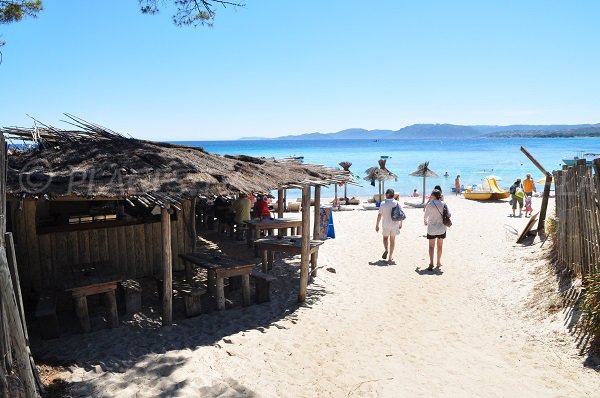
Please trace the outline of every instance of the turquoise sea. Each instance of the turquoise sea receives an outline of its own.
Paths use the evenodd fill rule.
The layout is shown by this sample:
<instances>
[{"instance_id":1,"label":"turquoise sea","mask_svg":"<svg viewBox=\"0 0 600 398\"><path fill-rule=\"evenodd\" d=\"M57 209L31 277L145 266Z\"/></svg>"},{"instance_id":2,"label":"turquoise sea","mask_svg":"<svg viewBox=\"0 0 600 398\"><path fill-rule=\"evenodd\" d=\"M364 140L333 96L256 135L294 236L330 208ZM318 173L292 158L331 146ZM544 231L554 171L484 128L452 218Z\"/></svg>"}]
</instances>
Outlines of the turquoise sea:
<instances>
[{"instance_id":1,"label":"turquoise sea","mask_svg":"<svg viewBox=\"0 0 600 398\"><path fill-rule=\"evenodd\" d=\"M448 192L458 174L465 185L480 184L483 177L491 174L502 178L498 185L506 188L512 184L516 178L523 178L530 172L535 180L544 177L520 150L522 145L549 171L561 169L563 157L573 157L579 152L600 153L600 138L556 138L554 139L484 139L380 140L340 140L318 141L301 140L217 141L195 141L177 142L186 145L203 147L207 151L223 155L244 154L259 157L273 157L304 156L304 163L314 163L339 168L338 163L342 161L349 161L353 163L350 170L361 177L360 186L348 186L348 196L369 196L377 192L377 187L372 187L369 182L362 179L367 168L375 166L382 155L389 156L386 167L398 176L398 182L386 181L386 187L392 187L403 195L407 195L415 188L422 191L422 178L408 176L424 161L430 161L430 168L441 177L427 179L427 190L438 184L443 188L444 192ZM326 197L333 197L333 186L321 193ZM449 174L448 178L443 177L445 171Z\"/></svg>"}]
</instances>

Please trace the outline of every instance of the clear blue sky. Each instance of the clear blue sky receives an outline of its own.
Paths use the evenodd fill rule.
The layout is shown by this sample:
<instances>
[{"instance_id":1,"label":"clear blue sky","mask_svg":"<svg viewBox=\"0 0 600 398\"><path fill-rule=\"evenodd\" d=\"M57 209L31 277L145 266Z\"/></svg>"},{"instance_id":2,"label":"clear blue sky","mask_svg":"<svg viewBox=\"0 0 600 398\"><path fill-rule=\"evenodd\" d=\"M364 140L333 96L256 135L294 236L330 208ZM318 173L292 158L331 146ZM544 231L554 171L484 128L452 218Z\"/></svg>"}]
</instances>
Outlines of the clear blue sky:
<instances>
[{"instance_id":1,"label":"clear blue sky","mask_svg":"<svg viewBox=\"0 0 600 398\"><path fill-rule=\"evenodd\" d=\"M7 44L2 50L4 59L0 67L0 126L32 126L27 113L49 124L58 124L65 111L135 137L162 140L207 140L317 132L333 132L347 128L396 129L415 123L502 124L600 123L600 1L524 0L500 1L464 0L383 0L379 1L329 0L282 1L246 0L247 7L219 9L214 27L176 28L171 22L169 9L156 16L141 15L136 0L44 0L45 9L38 18L0 27L0 33Z\"/></svg>"}]
</instances>

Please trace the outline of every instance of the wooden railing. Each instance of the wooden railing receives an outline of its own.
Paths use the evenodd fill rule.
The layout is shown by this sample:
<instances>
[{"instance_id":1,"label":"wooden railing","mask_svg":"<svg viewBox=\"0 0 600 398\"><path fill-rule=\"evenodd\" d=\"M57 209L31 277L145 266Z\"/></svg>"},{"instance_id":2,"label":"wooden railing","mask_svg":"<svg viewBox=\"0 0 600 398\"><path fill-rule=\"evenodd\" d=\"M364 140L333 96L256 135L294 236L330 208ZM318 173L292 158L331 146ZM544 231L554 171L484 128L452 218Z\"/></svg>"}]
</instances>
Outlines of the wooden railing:
<instances>
[{"instance_id":1,"label":"wooden railing","mask_svg":"<svg viewBox=\"0 0 600 398\"><path fill-rule=\"evenodd\" d=\"M564 165L563 170L553 172L556 189L556 207L557 221L555 243L558 265L575 273L580 276L600 272L600 159L596 159L591 167L586 164L586 159L579 159L576 165L568 167Z\"/></svg>"}]
</instances>

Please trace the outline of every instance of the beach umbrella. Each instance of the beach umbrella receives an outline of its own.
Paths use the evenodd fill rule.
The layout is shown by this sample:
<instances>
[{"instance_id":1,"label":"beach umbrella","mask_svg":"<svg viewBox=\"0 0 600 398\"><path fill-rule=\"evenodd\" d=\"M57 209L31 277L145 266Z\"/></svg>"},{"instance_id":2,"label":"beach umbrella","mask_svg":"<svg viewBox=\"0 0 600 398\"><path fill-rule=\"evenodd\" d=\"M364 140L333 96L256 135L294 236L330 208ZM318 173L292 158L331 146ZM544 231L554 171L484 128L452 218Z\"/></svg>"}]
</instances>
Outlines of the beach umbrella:
<instances>
[{"instance_id":1,"label":"beach umbrella","mask_svg":"<svg viewBox=\"0 0 600 398\"><path fill-rule=\"evenodd\" d=\"M438 177L438 175L430 169L429 168L429 161L425 161L427 162L422 163L419 165L417 170L409 174L409 175L414 176L423 177L423 188L422 203L423 205L425 201L426 183L426 178L429 177Z\"/></svg>"},{"instance_id":2,"label":"beach umbrella","mask_svg":"<svg viewBox=\"0 0 600 398\"><path fill-rule=\"evenodd\" d=\"M371 167L365 171L366 175L363 180L371 181L372 186L376 180L379 184L379 195L383 195L384 185L384 180L392 180L397 181L397 176L386 168L386 159L381 159L378 161L379 167Z\"/></svg>"},{"instance_id":3,"label":"beach umbrella","mask_svg":"<svg viewBox=\"0 0 600 398\"><path fill-rule=\"evenodd\" d=\"M352 162L347 161L343 161L338 164L344 169L342 170L349 172L352 176L352 174L349 169L352 164ZM347 183L344 183L344 198L347 198Z\"/></svg>"},{"instance_id":4,"label":"beach umbrella","mask_svg":"<svg viewBox=\"0 0 600 398\"><path fill-rule=\"evenodd\" d=\"M538 184L545 184L546 182L546 177L543 177L541 178L535 182ZM554 184L555 180L554 181L554 177L552 177L552 184Z\"/></svg>"}]
</instances>

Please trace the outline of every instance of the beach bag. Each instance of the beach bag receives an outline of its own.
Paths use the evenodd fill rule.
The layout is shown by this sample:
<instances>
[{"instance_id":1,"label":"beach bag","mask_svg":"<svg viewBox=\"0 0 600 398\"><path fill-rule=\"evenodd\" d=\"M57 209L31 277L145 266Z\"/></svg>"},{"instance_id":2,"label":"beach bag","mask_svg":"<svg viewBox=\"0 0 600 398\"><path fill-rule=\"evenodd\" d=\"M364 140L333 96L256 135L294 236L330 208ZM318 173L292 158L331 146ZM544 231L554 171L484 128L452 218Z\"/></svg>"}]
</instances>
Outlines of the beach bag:
<instances>
[{"instance_id":1,"label":"beach bag","mask_svg":"<svg viewBox=\"0 0 600 398\"><path fill-rule=\"evenodd\" d=\"M442 221L443 225L447 227L451 227L452 225L452 223L448 209L445 203L442 212L440 212L438 207L434 205L442 217Z\"/></svg>"},{"instance_id":2,"label":"beach bag","mask_svg":"<svg viewBox=\"0 0 600 398\"><path fill-rule=\"evenodd\" d=\"M397 205L392 208L392 212L391 217L393 221L402 221L406 219L406 215L405 214L401 208L399 204L395 204Z\"/></svg>"},{"instance_id":3,"label":"beach bag","mask_svg":"<svg viewBox=\"0 0 600 398\"><path fill-rule=\"evenodd\" d=\"M519 198L524 198L524 196L525 196L523 191L520 187L516 189L515 196L517 196Z\"/></svg>"},{"instance_id":4,"label":"beach bag","mask_svg":"<svg viewBox=\"0 0 600 398\"><path fill-rule=\"evenodd\" d=\"M442 216L442 220L443 224L447 227L451 227L452 226L452 222L450 216L447 206L444 203L444 206Z\"/></svg>"}]
</instances>

